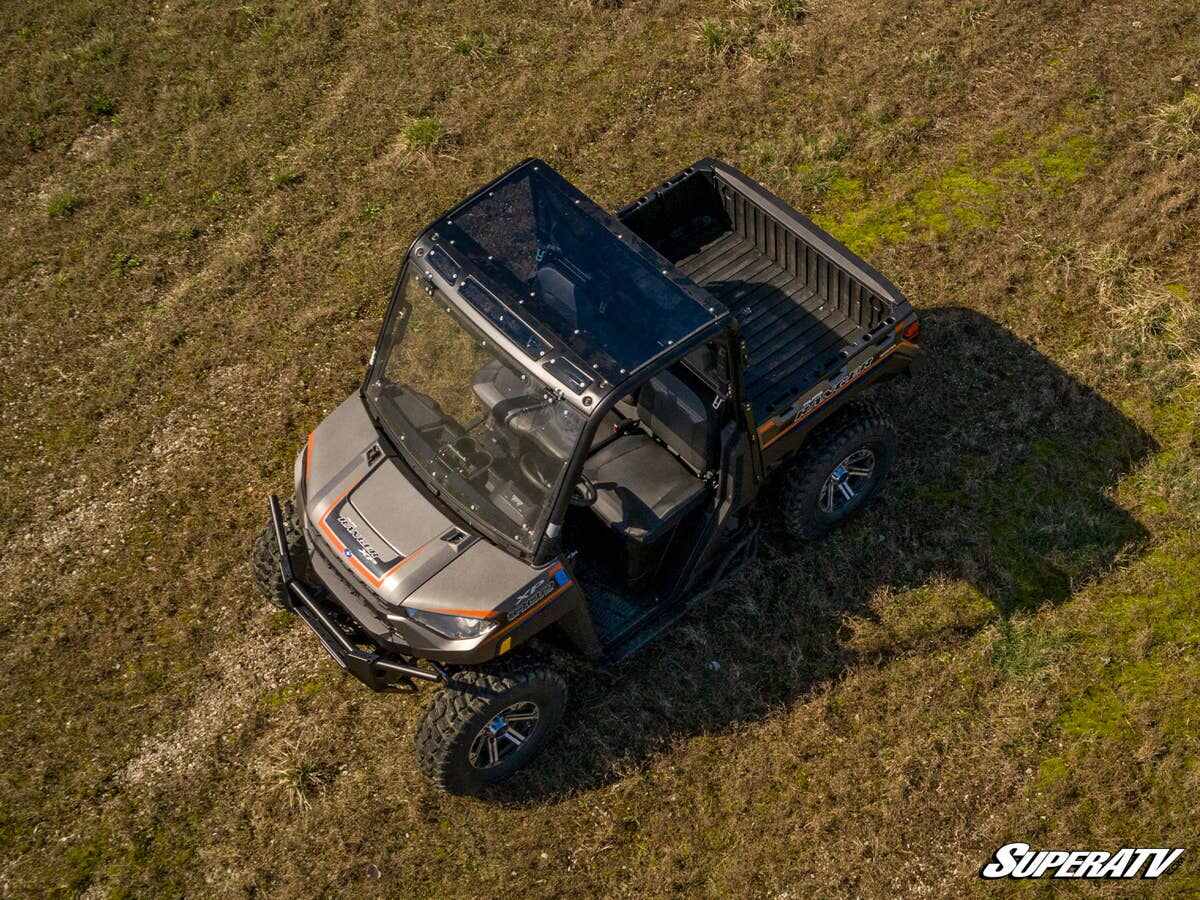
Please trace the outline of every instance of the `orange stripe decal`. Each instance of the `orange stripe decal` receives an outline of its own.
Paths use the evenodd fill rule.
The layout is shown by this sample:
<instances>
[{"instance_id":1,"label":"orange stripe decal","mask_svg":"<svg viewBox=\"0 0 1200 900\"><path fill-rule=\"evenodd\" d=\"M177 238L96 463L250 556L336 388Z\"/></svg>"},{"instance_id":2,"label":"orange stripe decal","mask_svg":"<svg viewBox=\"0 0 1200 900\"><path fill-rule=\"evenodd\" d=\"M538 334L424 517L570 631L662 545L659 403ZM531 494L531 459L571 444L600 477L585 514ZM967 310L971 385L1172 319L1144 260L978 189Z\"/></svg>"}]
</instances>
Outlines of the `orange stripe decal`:
<instances>
[{"instance_id":1,"label":"orange stripe decal","mask_svg":"<svg viewBox=\"0 0 1200 900\"><path fill-rule=\"evenodd\" d=\"M475 609L443 608L437 607L413 607L414 609L441 614L471 618L488 619L497 617L500 614L494 610L490 610L486 611Z\"/></svg>"}]
</instances>

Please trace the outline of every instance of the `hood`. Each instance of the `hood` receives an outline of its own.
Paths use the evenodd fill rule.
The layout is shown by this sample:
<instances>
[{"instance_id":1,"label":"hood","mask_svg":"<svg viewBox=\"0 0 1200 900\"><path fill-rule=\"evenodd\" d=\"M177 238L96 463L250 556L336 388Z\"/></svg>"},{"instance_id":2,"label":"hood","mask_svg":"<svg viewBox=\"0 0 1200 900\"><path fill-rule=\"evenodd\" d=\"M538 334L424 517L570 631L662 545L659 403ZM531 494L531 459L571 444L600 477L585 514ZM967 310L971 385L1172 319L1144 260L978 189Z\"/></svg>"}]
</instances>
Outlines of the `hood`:
<instances>
[{"instance_id":1,"label":"hood","mask_svg":"<svg viewBox=\"0 0 1200 900\"><path fill-rule=\"evenodd\" d=\"M457 527L424 497L402 472L397 462L380 454L378 462L363 477L335 496L311 507L311 519L333 554L385 600L398 604L472 545L478 538Z\"/></svg>"},{"instance_id":2,"label":"hood","mask_svg":"<svg viewBox=\"0 0 1200 900\"><path fill-rule=\"evenodd\" d=\"M387 454L360 398L356 394L345 401L310 435L298 480L305 484L305 513L310 539L329 562L392 607L411 601L425 607L427 599L413 595L456 560L465 559L461 570L467 581L457 577L439 579L438 584L457 584L458 606L464 613L471 609L489 610L530 577L531 568L467 529L458 526L411 481L403 463Z\"/></svg>"}]
</instances>

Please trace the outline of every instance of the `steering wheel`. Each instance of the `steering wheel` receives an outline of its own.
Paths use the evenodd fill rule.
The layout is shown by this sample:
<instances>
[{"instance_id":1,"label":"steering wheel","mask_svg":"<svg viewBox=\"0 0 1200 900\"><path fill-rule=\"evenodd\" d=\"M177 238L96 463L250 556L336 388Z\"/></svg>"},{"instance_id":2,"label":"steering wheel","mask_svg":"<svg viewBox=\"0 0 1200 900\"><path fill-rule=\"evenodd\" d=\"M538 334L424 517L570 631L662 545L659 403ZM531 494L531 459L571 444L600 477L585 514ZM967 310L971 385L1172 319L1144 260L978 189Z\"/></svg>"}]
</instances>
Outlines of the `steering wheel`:
<instances>
[{"instance_id":1,"label":"steering wheel","mask_svg":"<svg viewBox=\"0 0 1200 900\"><path fill-rule=\"evenodd\" d=\"M589 507L596 502L598 494L595 484L587 475L581 473L572 490L569 501L572 506Z\"/></svg>"},{"instance_id":2,"label":"steering wheel","mask_svg":"<svg viewBox=\"0 0 1200 900\"><path fill-rule=\"evenodd\" d=\"M541 470L540 463L542 459L541 454L533 452L525 452L520 456L519 465L520 470L527 479L542 490L547 492L552 486L550 480Z\"/></svg>"},{"instance_id":3,"label":"steering wheel","mask_svg":"<svg viewBox=\"0 0 1200 900\"><path fill-rule=\"evenodd\" d=\"M533 452L526 452L520 457L519 466L522 473L529 481L538 486L544 491L549 491L552 486L551 481L540 468L540 464L544 458L540 454ZM581 473L570 494L569 501L572 506L588 507L594 504L597 498L597 490L593 481L587 476Z\"/></svg>"}]
</instances>

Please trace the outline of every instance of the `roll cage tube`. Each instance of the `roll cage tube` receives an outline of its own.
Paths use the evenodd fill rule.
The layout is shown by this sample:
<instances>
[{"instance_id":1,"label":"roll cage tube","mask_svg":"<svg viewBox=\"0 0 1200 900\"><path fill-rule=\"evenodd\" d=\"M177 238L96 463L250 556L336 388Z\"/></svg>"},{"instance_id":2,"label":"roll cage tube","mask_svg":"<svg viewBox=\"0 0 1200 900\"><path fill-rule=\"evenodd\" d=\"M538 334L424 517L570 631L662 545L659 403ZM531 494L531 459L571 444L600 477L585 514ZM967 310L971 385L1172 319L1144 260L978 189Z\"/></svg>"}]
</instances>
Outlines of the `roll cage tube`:
<instances>
[{"instance_id":1,"label":"roll cage tube","mask_svg":"<svg viewBox=\"0 0 1200 900\"><path fill-rule=\"evenodd\" d=\"M557 541L573 487L587 458L596 433L602 420L623 397L638 389L656 375L683 358L695 347L718 336L730 341L733 331L731 318L723 317L714 321L711 328L704 328L659 355L628 379L615 387L599 402L587 421L574 448L570 459L555 487L555 499L533 555L533 565L540 566L549 563L557 553ZM730 390L735 395L725 402L735 402L741 405L740 380L730 372Z\"/></svg>"}]
</instances>

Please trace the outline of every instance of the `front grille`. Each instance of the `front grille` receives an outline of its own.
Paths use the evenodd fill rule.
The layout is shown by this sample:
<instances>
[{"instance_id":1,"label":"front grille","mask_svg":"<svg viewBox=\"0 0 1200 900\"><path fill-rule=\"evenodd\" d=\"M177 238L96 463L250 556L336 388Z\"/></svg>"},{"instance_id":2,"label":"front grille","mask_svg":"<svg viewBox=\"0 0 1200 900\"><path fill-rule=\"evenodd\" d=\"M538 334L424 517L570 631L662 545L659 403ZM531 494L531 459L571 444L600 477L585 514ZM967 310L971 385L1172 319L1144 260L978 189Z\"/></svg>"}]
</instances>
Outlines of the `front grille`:
<instances>
[{"instance_id":1,"label":"front grille","mask_svg":"<svg viewBox=\"0 0 1200 900\"><path fill-rule=\"evenodd\" d=\"M340 558L334 558L328 551L323 541L312 529L308 527L306 534L309 545L329 568L342 586L357 599L370 608L371 604L371 598L362 592L355 583L353 576Z\"/></svg>"}]
</instances>

